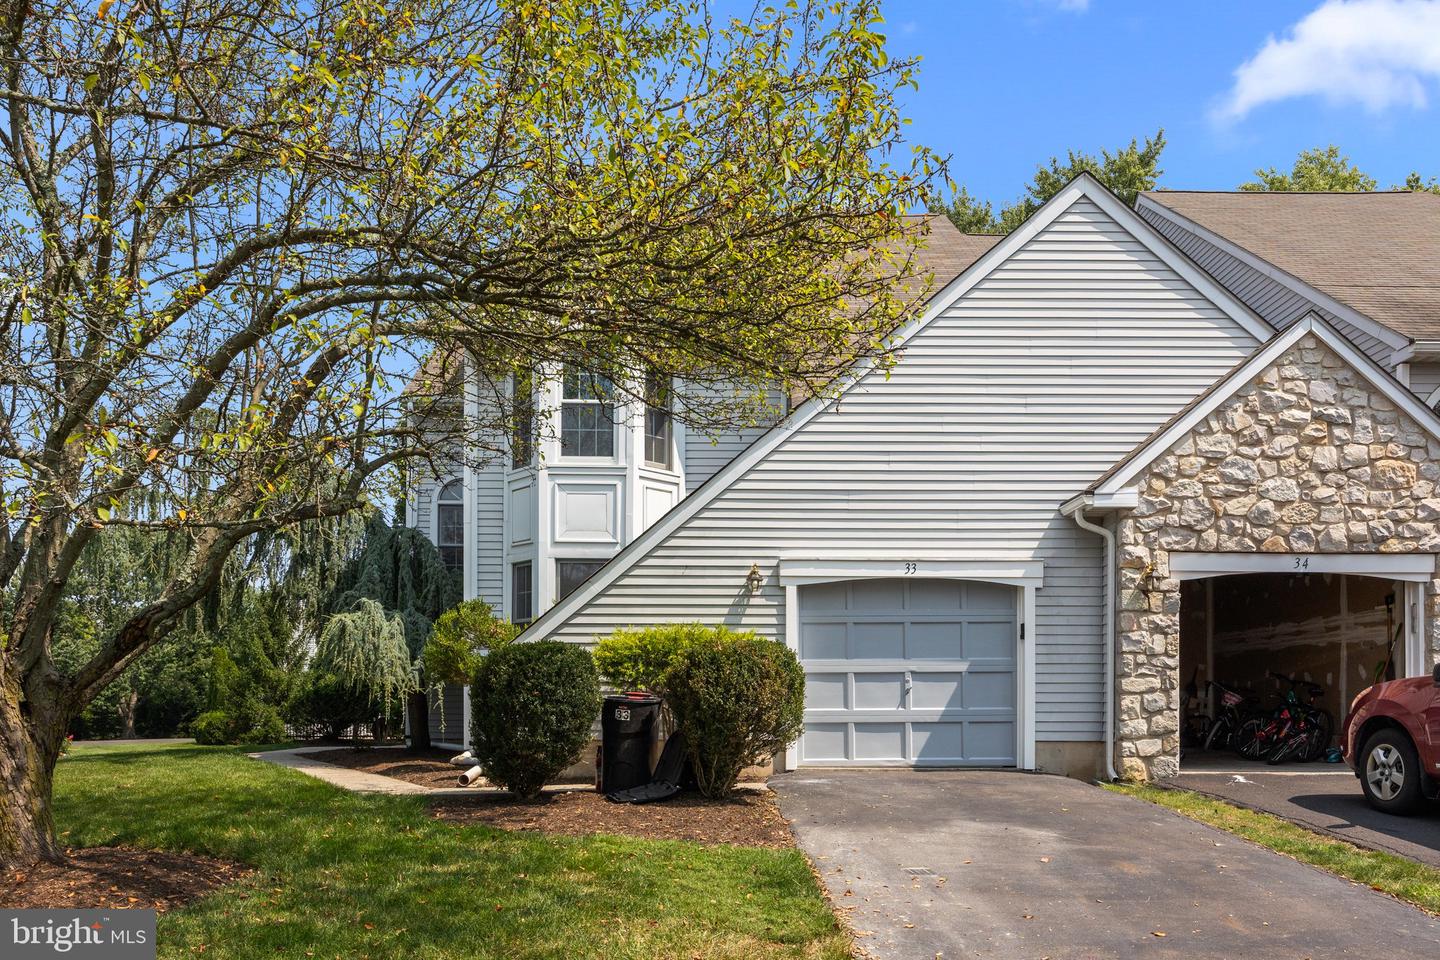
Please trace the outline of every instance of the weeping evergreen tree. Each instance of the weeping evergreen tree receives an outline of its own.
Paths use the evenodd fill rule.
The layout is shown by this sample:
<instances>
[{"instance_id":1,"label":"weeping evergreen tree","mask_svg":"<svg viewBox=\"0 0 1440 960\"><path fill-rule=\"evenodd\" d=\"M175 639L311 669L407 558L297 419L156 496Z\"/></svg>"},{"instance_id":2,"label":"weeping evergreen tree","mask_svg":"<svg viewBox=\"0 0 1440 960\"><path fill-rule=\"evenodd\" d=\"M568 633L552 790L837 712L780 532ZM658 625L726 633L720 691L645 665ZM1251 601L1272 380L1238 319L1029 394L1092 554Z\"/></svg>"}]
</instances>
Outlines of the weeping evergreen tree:
<instances>
[{"instance_id":1,"label":"weeping evergreen tree","mask_svg":"<svg viewBox=\"0 0 1440 960\"><path fill-rule=\"evenodd\" d=\"M458 577L444 565L434 544L420 531L391 521L378 512L369 519L362 539L337 577L326 607L333 623L336 617L359 611L368 600L399 620L409 664L418 664L435 619L461 602L462 592ZM428 705L423 687L416 685L408 691L412 748L428 747Z\"/></svg>"},{"instance_id":2,"label":"weeping evergreen tree","mask_svg":"<svg viewBox=\"0 0 1440 960\"><path fill-rule=\"evenodd\" d=\"M377 742L382 739L384 722L407 696L418 688L407 641L402 616L386 610L375 600L361 597L355 603L353 609L332 615L318 639L312 666L313 670L330 677L368 707L368 713L375 718L374 736Z\"/></svg>"}]
</instances>

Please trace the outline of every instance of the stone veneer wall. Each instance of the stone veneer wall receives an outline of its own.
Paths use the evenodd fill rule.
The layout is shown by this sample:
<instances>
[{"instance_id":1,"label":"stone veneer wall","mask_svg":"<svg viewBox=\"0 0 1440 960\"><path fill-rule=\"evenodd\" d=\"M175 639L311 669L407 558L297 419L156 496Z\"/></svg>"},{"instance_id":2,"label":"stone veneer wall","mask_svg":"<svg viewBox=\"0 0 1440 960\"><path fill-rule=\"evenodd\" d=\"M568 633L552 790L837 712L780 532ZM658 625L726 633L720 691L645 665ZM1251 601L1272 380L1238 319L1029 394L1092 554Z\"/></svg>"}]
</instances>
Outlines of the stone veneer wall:
<instances>
[{"instance_id":1,"label":"stone veneer wall","mask_svg":"<svg viewBox=\"0 0 1440 960\"><path fill-rule=\"evenodd\" d=\"M1214 411L1192 433L1152 463L1138 479L1140 504L1118 521L1119 598L1117 676L1119 773L1131 779L1174 777L1179 766L1179 582L1169 575L1169 551L1315 553L1440 552L1440 444L1316 337L1307 334L1276 363ZM1432 659L1440 626L1440 583L1429 584L1425 615Z\"/></svg>"}]
</instances>

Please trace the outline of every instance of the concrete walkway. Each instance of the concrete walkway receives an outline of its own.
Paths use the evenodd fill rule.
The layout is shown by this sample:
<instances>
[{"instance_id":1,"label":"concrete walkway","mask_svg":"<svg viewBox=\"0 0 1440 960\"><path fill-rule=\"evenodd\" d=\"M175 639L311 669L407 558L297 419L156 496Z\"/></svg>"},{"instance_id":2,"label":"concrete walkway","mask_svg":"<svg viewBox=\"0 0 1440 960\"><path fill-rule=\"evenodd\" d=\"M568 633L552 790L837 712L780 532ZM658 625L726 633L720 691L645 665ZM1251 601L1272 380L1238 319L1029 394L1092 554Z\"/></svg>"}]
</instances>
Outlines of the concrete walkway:
<instances>
[{"instance_id":1,"label":"concrete walkway","mask_svg":"<svg viewBox=\"0 0 1440 960\"><path fill-rule=\"evenodd\" d=\"M401 795L426 795L439 792L421 785L328 763L311 758L309 754L327 751L334 747L311 747L252 753L247 756L299 771L320 780L353 792Z\"/></svg>"},{"instance_id":2,"label":"concrete walkway","mask_svg":"<svg viewBox=\"0 0 1440 960\"><path fill-rule=\"evenodd\" d=\"M423 795L431 797L474 796L501 794L508 792L492 786L432 788L398 779L332 764L311 758L310 754L334 750L333 746L295 748L247 754L252 758L261 760L292 769L352 792L396 795ZM558 784L545 786L545 792L593 790L593 786L586 784ZM462 771L457 767L457 778Z\"/></svg>"},{"instance_id":3,"label":"concrete walkway","mask_svg":"<svg viewBox=\"0 0 1440 960\"><path fill-rule=\"evenodd\" d=\"M807 770L771 778L782 809L836 902L861 934L859 944L878 960L984 958L1234 958L1434 960L1440 953L1440 920L1406 904L1147 803L1066 778L1009 772L949 771Z\"/></svg>"}]
</instances>

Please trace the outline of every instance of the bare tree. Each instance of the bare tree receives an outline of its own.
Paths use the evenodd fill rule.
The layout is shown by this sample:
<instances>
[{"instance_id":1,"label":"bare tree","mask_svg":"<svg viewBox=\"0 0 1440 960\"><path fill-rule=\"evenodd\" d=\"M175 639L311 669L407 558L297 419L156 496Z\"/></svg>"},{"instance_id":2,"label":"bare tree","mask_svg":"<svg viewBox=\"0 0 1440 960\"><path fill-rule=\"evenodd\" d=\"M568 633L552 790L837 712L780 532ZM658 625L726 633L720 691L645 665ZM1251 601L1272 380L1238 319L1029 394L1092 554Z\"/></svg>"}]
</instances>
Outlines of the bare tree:
<instances>
[{"instance_id":1,"label":"bare tree","mask_svg":"<svg viewBox=\"0 0 1440 960\"><path fill-rule=\"evenodd\" d=\"M5 0L0 54L0 412L0 582L5 602L0 654L0 863L58 857L50 811L51 778L68 721L214 587L231 551L254 535L354 510L377 498L402 469L446 451L482 456L509 418L502 402L480 418L447 414L449 357L496 375L547 360L572 360L604 373L648 369L693 380L724 379L733 401L690 412L695 418L735 416L768 385L815 393L858 358L878 354L907 309L890 284L912 273L903 213L925 202L938 160L904 144L894 94L913 82L913 63L887 60L874 0L804 3L715 24L702 0L309 0L296 5L264 0ZM57 604L85 547L121 528L186 537L186 558L78 670L59 672L49 651ZM431 371L406 392L399 386L427 356Z\"/></svg>"}]
</instances>

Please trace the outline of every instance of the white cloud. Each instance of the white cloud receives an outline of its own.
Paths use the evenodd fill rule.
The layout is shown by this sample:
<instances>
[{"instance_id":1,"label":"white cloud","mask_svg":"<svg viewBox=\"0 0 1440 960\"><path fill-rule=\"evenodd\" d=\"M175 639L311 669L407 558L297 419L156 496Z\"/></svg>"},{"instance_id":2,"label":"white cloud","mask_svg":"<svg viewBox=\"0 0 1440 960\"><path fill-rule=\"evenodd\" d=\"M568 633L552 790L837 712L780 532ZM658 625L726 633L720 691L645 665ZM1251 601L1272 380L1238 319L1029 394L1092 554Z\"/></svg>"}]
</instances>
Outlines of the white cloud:
<instances>
[{"instance_id":1,"label":"white cloud","mask_svg":"<svg viewBox=\"0 0 1440 960\"><path fill-rule=\"evenodd\" d=\"M1304 96L1320 96L1333 103L1357 103L1374 112L1398 105L1422 108L1427 105L1427 87L1440 78L1440 2L1429 0L1329 0L1303 18L1281 38L1271 36L1257 54L1234 70L1235 83L1215 113L1216 120L1237 120L1263 104Z\"/></svg>"},{"instance_id":2,"label":"white cloud","mask_svg":"<svg viewBox=\"0 0 1440 960\"><path fill-rule=\"evenodd\" d=\"M1090 0L1057 0L1057 6L1061 11L1081 13L1088 11Z\"/></svg>"}]
</instances>

